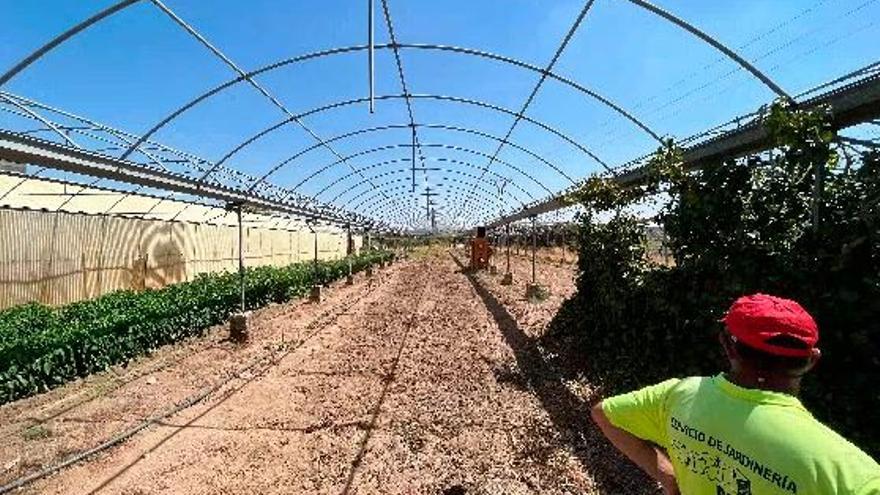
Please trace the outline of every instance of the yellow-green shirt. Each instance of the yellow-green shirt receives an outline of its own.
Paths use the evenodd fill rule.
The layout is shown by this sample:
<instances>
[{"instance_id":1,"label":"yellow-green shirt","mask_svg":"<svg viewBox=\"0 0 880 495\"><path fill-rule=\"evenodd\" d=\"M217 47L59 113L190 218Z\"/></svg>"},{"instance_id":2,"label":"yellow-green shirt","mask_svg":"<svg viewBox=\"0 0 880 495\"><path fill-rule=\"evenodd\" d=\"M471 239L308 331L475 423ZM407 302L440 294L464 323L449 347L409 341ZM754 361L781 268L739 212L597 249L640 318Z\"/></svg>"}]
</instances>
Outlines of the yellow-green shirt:
<instances>
[{"instance_id":1,"label":"yellow-green shirt","mask_svg":"<svg viewBox=\"0 0 880 495\"><path fill-rule=\"evenodd\" d=\"M679 488L683 495L745 495L756 494L835 495L839 494L880 495L880 466L866 454L814 418L795 397L786 394L739 387L720 375L713 377L696 377L669 380L637 391L603 400L602 410L613 425L666 449L673 463ZM866 414L865 421L874 420Z\"/></svg>"}]
</instances>

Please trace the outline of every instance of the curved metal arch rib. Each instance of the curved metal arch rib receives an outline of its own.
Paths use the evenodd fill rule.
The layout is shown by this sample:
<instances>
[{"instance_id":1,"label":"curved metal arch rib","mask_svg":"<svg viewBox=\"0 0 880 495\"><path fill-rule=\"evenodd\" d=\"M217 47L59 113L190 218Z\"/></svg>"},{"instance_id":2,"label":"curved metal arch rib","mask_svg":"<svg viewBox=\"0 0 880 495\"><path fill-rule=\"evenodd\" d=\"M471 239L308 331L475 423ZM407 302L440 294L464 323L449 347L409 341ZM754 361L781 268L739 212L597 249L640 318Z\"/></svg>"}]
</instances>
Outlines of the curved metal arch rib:
<instances>
[{"instance_id":1,"label":"curved metal arch rib","mask_svg":"<svg viewBox=\"0 0 880 495\"><path fill-rule=\"evenodd\" d=\"M408 97L414 99L427 99L465 104L487 109L513 116L519 115L512 110L496 105L477 100L459 97L443 95L413 94ZM590 150L569 136L541 121L522 115L522 119L547 131L565 141L593 159L607 170L612 171L607 163ZM357 98L343 101L334 102L324 106L315 108L295 116L299 118L316 114L329 110L357 104L369 101L369 98ZM297 153L274 166L251 185L250 191L262 183L292 161L315 148L314 146ZM545 160L546 164L573 184L575 180L558 167ZM384 95L373 98L377 100L404 99L406 95ZM281 126L276 123L273 127L277 129ZM298 189L299 184L292 189Z\"/></svg>"},{"instance_id":2,"label":"curved metal arch rib","mask_svg":"<svg viewBox=\"0 0 880 495\"><path fill-rule=\"evenodd\" d=\"M472 105L511 115L517 115L513 110L477 100L443 95L410 95L410 98L418 98L439 100ZM522 119L547 131L574 146L595 160L607 170L611 170L607 163L569 136L542 122L523 115ZM283 160L271 168L248 188L248 192L252 191L286 165L307 153L321 146L312 145ZM312 109L294 116L300 118L337 108L367 102L370 98L355 98L350 100L340 101ZM542 158L541 162L545 164L574 185L574 179L557 166ZM370 130L358 130L331 139L330 141L365 133ZM375 97L376 100L403 99L405 95L384 95ZM268 128L274 131L292 119L286 119ZM219 162L202 176L203 182L216 169L220 162ZM295 190L318 173L308 177L292 188ZM262 130L259 135L263 136L268 133ZM345 161L336 161L334 165ZM510 142L497 138L502 142ZM326 169L322 169L317 172L322 172ZM484 137L490 137L487 133ZM240 150L242 146L236 146Z\"/></svg>"},{"instance_id":3,"label":"curved metal arch rib","mask_svg":"<svg viewBox=\"0 0 880 495\"><path fill-rule=\"evenodd\" d=\"M458 180L450 177L446 177L434 186L440 189L446 187L448 182L471 186L483 193L485 197L492 198L492 193L473 182ZM366 189L349 200L353 202L360 199L364 196L367 196L366 201L380 195L380 191L370 189ZM400 179L394 179L381 184L383 186L402 182L407 180L405 177ZM354 209L363 204L363 201L356 206L352 207ZM369 195L372 191L375 194Z\"/></svg>"},{"instance_id":4,"label":"curved metal arch rib","mask_svg":"<svg viewBox=\"0 0 880 495\"><path fill-rule=\"evenodd\" d=\"M314 52L291 58L265 66L225 82L198 96L172 112L158 122L144 134L122 154L120 158L125 158L154 134L170 122L200 103L227 89L256 75L277 69L283 66L321 57L351 52L365 50L366 46L348 46Z\"/></svg>"},{"instance_id":5,"label":"curved metal arch rib","mask_svg":"<svg viewBox=\"0 0 880 495\"><path fill-rule=\"evenodd\" d=\"M480 57L501 62L542 74L570 87L594 99L634 124L656 140L661 141L660 136L623 107L593 90L562 76L525 62L512 58L474 49L446 45L430 44L382 44L373 46L374 50L392 49L396 46L405 49L433 50L450 52ZM368 50L368 45L353 45L308 53L275 62L249 72L219 85L198 96L177 109L161 120L145 133L140 139L121 156L124 158L156 132L183 113L205 100L234 85L258 75L290 65L323 57Z\"/></svg>"},{"instance_id":6,"label":"curved metal arch rib","mask_svg":"<svg viewBox=\"0 0 880 495\"><path fill-rule=\"evenodd\" d=\"M611 170L608 164L589 149L581 144L571 137L555 128L543 122L521 114L521 119L545 130L567 142L588 156L601 165L607 170ZM451 102L475 106L514 116L519 114L507 108L477 100L466 98L442 95L420 94L414 94L409 97L416 99L427 99ZM573 182L573 179L560 169L553 168L559 173L569 180Z\"/></svg>"},{"instance_id":7,"label":"curved metal arch rib","mask_svg":"<svg viewBox=\"0 0 880 495\"><path fill-rule=\"evenodd\" d=\"M447 177L445 180L435 186L440 191L447 189L458 189L469 192L474 198L481 198L483 204L490 208L492 204L494 197L491 192L484 189L472 182L462 181ZM380 198L378 193L372 190L365 190L350 201L361 199L360 202L352 207L354 211ZM403 182L407 179L403 178L385 182L384 185ZM405 186L395 186L397 187L384 188L386 192L400 189ZM450 183L472 187L469 189L463 189L448 183ZM471 191L480 191L481 194L477 194ZM365 199L360 198L366 195Z\"/></svg>"},{"instance_id":8,"label":"curved metal arch rib","mask_svg":"<svg viewBox=\"0 0 880 495\"><path fill-rule=\"evenodd\" d=\"M488 179L457 170L453 169L440 169L436 170L442 174L448 173L459 175L472 179L474 179L474 183L481 182L489 184L495 184ZM363 180L345 189L329 200L330 203L333 203L343 196L353 191L357 188L367 184L367 180ZM412 170L408 168L398 168L368 177L374 179L402 173L408 173ZM524 205L523 199L508 192L509 196ZM535 198L531 195L526 193L531 200ZM444 178L443 174L439 176Z\"/></svg>"},{"instance_id":9,"label":"curved metal arch rib","mask_svg":"<svg viewBox=\"0 0 880 495\"><path fill-rule=\"evenodd\" d=\"M386 207L390 206L390 200L386 199L382 199L374 203L364 210L364 215L372 215L378 217L383 211L387 211L390 213L397 213L398 210L393 209L386 210ZM448 200L464 201L466 198L466 190L459 188L455 188L453 193L444 194L444 198ZM404 186L399 187L399 192L392 194L391 196L397 199L403 198L409 196ZM482 199L478 199L476 204L487 209L492 205L487 205ZM382 215L387 218L387 215Z\"/></svg>"},{"instance_id":10,"label":"curved metal arch rib","mask_svg":"<svg viewBox=\"0 0 880 495\"><path fill-rule=\"evenodd\" d=\"M436 129L470 134L500 142L505 142L509 146L522 152L537 160L555 171L560 171L559 166L551 162L532 150L508 139L506 141L502 138L479 130L465 127L442 124L416 124L416 126L428 129ZM324 140L327 144L364 134L389 130L411 129L409 124L391 124L389 125L372 127L359 129L332 137ZM235 147L202 176L202 181L234 154L266 134L289 122L289 118L258 133ZM279 163L250 187L250 191L259 184L277 168L282 167L313 150L321 148L321 144L314 144L301 150ZM552 195L551 191L539 182L541 187ZM562 173L574 185L574 180ZM532 177L531 180L538 181Z\"/></svg>"},{"instance_id":11,"label":"curved metal arch rib","mask_svg":"<svg viewBox=\"0 0 880 495\"><path fill-rule=\"evenodd\" d=\"M681 28L702 40L721 52L726 56L745 69L758 79L774 93L788 101L793 102L792 97L770 78L735 52L716 39L684 20L667 11L644 0L628 0L629 2L654 14L668 21Z\"/></svg>"},{"instance_id":12,"label":"curved metal arch rib","mask_svg":"<svg viewBox=\"0 0 880 495\"><path fill-rule=\"evenodd\" d=\"M389 203L387 208L383 210L385 213L382 218L387 221L393 221L398 222L401 224L412 225L411 219L415 213L415 209L411 208L407 210L401 206L393 203ZM398 196L393 199L398 200L402 198ZM371 217L378 219L378 217Z\"/></svg>"},{"instance_id":13,"label":"curved metal arch rib","mask_svg":"<svg viewBox=\"0 0 880 495\"><path fill-rule=\"evenodd\" d=\"M655 140L662 144L662 138L659 134L618 104L597 92L575 81L543 68L517 59L480 50L470 48L447 45L419 44L410 43L397 45L401 48L408 49L439 50L481 57L501 62L544 75L591 97L612 110L641 129Z\"/></svg>"},{"instance_id":14,"label":"curved metal arch rib","mask_svg":"<svg viewBox=\"0 0 880 495\"><path fill-rule=\"evenodd\" d=\"M424 147L438 148L471 154L472 155L487 158L491 156L487 153L472 149L455 145L451 145L443 143L430 143L421 145ZM536 184L549 194L553 194L549 188L535 178L518 167L505 160L495 159L496 162L514 171L527 178Z\"/></svg>"},{"instance_id":15,"label":"curved metal arch rib","mask_svg":"<svg viewBox=\"0 0 880 495\"><path fill-rule=\"evenodd\" d=\"M560 167L548 161L544 157L529 149L509 140L503 140L503 138L477 130L458 126L452 126L440 124L422 124L423 127L433 129L439 129L448 131L461 132L475 135L500 142L506 142L507 145L528 155L555 170ZM571 184L576 184L570 177Z\"/></svg>"},{"instance_id":16,"label":"curved metal arch rib","mask_svg":"<svg viewBox=\"0 0 880 495\"><path fill-rule=\"evenodd\" d=\"M374 194L363 200L352 209L360 209L365 212L368 211L374 212L381 205L392 201L388 198L384 198L374 193ZM482 195L471 192L469 189L458 187L454 185L443 185L441 189L464 193L477 199L479 204L486 209L492 208L492 199ZM392 187L386 189L390 197L400 197L409 195L406 183L401 185ZM397 193L392 193L395 191L401 191ZM367 211L365 208L371 208Z\"/></svg>"},{"instance_id":17,"label":"curved metal arch rib","mask_svg":"<svg viewBox=\"0 0 880 495\"><path fill-rule=\"evenodd\" d=\"M396 48L446 51L476 56L494 60L544 74L549 77L588 95L632 122L659 141L659 136L630 113L607 98L577 83L528 63L513 58L473 49L444 45L416 44L374 45L373 49L383 49ZM232 85L258 74L276 69L283 66L315 58L349 52L369 49L368 45L355 45L314 52L276 62L268 65L225 83L201 95L171 114L161 121L124 153L124 158L160 128L192 106ZM632 3L678 26L708 43L751 73L777 94L789 100L792 98L779 86L759 70L723 44L684 20L644 0L628 0ZM27 56L0 77L0 86L6 83L31 64L62 43L100 21L140 1L141 0L123 0L97 13L91 17L67 30Z\"/></svg>"},{"instance_id":18,"label":"curved metal arch rib","mask_svg":"<svg viewBox=\"0 0 880 495\"><path fill-rule=\"evenodd\" d=\"M381 146L356 152L346 157L348 159L354 158L379 152L403 148L412 148L412 143L403 143ZM438 143L421 143L422 148L443 148L467 153L488 158L489 154L463 147ZM518 167L502 160L495 161L517 172L535 183L549 194L554 193L542 183L529 174L523 171ZM295 190L316 176L333 167L343 163L338 160L318 169L295 185L291 190Z\"/></svg>"},{"instance_id":19,"label":"curved metal arch rib","mask_svg":"<svg viewBox=\"0 0 880 495\"><path fill-rule=\"evenodd\" d=\"M481 101L455 96L418 94L408 96L414 99L427 99L452 102L475 106L514 116L518 114L513 110ZM612 171L607 163L590 150L562 132L538 120L523 116L522 120L539 127L570 144L594 160L607 170ZM365 102L369 100L368 98L357 98L349 100L336 102L310 110L297 116L300 117L312 115L333 109ZM255 187L273 175L286 165L314 148L310 147L280 162L259 178L251 187ZM574 179L557 166L545 160L543 162L574 185ZM385 95L374 97L377 100L403 99L405 95ZM299 185L293 187L297 189Z\"/></svg>"},{"instance_id":20,"label":"curved metal arch rib","mask_svg":"<svg viewBox=\"0 0 880 495\"><path fill-rule=\"evenodd\" d=\"M358 195L359 196L367 195L357 203L353 208L361 209L378 201L391 201L390 197L382 197L376 194L372 194L366 195L371 191L365 191ZM386 188L387 192L392 193L395 191L400 191L399 194L405 194L401 191L406 188L406 183L400 185ZM410 191L411 204L415 210L419 209L421 201L417 197L412 196ZM388 184L404 183L406 178L389 181Z\"/></svg>"},{"instance_id":21,"label":"curved metal arch rib","mask_svg":"<svg viewBox=\"0 0 880 495\"><path fill-rule=\"evenodd\" d=\"M364 167L360 169L362 171L389 164L405 162L410 162L412 158L406 158L402 159L398 159L381 162ZM457 160L440 158L435 161L459 164L476 169L482 168L472 163ZM493 172L493 175L510 182L527 196L533 200L533 195L508 178ZM343 195L353 190L363 184L362 182L350 187L339 193L328 202L333 202L339 199ZM406 168L395 169L395 170L373 176L371 178L375 178L390 175L396 173L408 172L412 169ZM461 175L466 175L458 171L447 169L442 169L441 172L455 173ZM523 203L522 199L515 196L510 192L506 193L513 199L518 202ZM478 177L466 174L474 179ZM348 177L355 175L352 172ZM337 180L333 182L339 182L338 178ZM483 182L489 182L484 179Z\"/></svg>"},{"instance_id":22,"label":"curved metal arch rib","mask_svg":"<svg viewBox=\"0 0 880 495\"><path fill-rule=\"evenodd\" d=\"M446 163L450 163L464 166L475 169L481 170L481 167L470 162L452 159L444 157L430 157L426 160ZM332 181L314 195L316 199L332 187L349 178L357 174L355 172L351 172ZM386 165L405 162L412 162L411 158L403 158L399 159L388 160L362 167L358 170L362 171L371 169ZM516 182L493 171L487 171L491 174L510 183L530 198L534 200L534 196ZM352 186L339 194L342 195L356 186ZM328 201L332 203L339 195Z\"/></svg>"},{"instance_id":23,"label":"curved metal arch rib","mask_svg":"<svg viewBox=\"0 0 880 495\"><path fill-rule=\"evenodd\" d=\"M437 208L438 216L443 215L450 219L452 218L451 207L448 202L453 201L461 202L466 200L465 191L459 188L452 192L448 192L445 196L446 202L437 204L434 208ZM375 217L391 217L384 212L392 213L394 212L387 207L391 206L389 200L382 200L364 210ZM480 215L474 212L478 210L473 210L457 220L462 221L467 221ZM489 212L491 207L479 200L472 203L481 207L483 212ZM405 197L407 193L402 186L400 191L392 195L398 199Z\"/></svg>"},{"instance_id":24,"label":"curved metal arch rib","mask_svg":"<svg viewBox=\"0 0 880 495\"><path fill-rule=\"evenodd\" d=\"M123 0L100 11L89 18L73 26L48 42L30 54L14 66L0 77L0 86L2 86L34 62L46 54L59 45L63 43L77 34L104 19L142 0Z\"/></svg>"}]
</instances>

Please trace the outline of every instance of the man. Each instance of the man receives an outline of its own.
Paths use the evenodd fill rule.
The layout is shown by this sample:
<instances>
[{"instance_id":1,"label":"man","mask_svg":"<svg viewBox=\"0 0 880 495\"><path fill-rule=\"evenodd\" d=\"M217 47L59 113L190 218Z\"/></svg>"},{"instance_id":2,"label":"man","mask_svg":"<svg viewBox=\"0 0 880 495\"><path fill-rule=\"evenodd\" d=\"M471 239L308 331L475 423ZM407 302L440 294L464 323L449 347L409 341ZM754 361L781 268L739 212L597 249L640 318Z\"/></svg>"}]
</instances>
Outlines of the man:
<instances>
[{"instance_id":1,"label":"man","mask_svg":"<svg viewBox=\"0 0 880 495\"><path fill-rule=\"evenodd\" d=\"M592 417L607 438L621 451L661 485L666 494L709 495L788 494L818 495L835 494L880 495L880 466L866 454L812 417L796 398L802 376L814 366L820 357L817 326L812 317L796 302L762 294L738 298L723 320L726 328L719 337L730 364L730 372L712 377L674 379L633 392L603 400L592 409ZM866 411L866 421L875 420L877 411Z\"/></svg>"}]
</instances>

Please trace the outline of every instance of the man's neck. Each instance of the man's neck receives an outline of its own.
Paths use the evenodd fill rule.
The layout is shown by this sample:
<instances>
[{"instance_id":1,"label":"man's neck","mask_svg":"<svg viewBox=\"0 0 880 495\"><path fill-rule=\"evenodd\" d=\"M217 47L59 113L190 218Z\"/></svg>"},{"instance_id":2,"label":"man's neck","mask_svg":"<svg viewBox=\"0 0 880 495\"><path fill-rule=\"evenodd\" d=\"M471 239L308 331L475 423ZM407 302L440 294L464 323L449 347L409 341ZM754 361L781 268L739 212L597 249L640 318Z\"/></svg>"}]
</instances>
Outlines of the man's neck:
<instances>
[{"instance_id":1,"label":"man's neck","mask_svg":"<svg viewBox=\"0 0 880 495\"><path fill-rule=\"evenodd\" d=\"M794 396L798 396L800 389L800 377L795 377L783 376L775 374L741 370L736 372L729 372L725 374L726 378L733 383L744 388L757 389L783 393Z\"/></svg>"}]
</instances>

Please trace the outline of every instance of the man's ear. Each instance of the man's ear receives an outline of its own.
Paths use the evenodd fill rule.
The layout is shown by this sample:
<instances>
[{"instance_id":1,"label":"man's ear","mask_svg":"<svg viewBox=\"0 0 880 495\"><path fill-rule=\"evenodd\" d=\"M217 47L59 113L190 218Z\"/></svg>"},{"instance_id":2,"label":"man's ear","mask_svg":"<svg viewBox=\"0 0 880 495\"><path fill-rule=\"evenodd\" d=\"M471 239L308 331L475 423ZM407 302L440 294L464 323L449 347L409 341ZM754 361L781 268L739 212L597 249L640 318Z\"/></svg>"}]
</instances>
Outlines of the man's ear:
<instances>
[{"instance_id":1,"label":"man's ear","mask_svg":"<svg viewBox=\"0 0 880 495\"><path fill-rule=\"evenodd\" d=\"M732 348L729 337L723 331L719 331L718 336L719 341L724 351L727 358L732 361L736 351Z\"/></svg>"},{"instance_id":2,"label":"man's ear","mask_svg":"<svg viewBox=\"0 0 880 495\"><path fill-rule=\"evenodd\" d=\"M729 364L731 371L735 371L739 368L741 359L731 338L724 330L719 333L719 340Z\"/></svg>"},{"instance_id":3,"label":"man's ear","mask_svg":"<svg viewBox=\"0 0 880 495\"><path fill-rule=\"evenodd\" d=\"M816 348L811 349L811 354L809 358L809 363L807 366L805 371L808 371L815 367L818 362L821 358L821 350Z\"/></svg>"}]
</instances>

